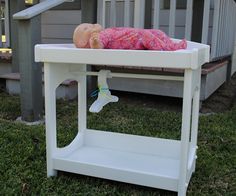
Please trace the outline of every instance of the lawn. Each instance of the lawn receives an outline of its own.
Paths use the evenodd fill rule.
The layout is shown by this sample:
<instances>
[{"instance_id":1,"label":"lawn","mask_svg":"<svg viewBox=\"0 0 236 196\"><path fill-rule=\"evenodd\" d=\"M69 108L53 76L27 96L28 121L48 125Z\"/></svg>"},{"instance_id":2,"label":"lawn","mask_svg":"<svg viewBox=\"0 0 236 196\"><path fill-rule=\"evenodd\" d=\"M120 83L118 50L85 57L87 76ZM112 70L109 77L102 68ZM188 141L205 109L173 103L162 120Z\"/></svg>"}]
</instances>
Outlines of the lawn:
<instances>
[{"instance_id":1,"label":"lawn","mask_svg":"<svg viewBox=\"0 0 236 196\"><path fill-rule=\"evenodd\" d=\"M59 172L58 177L46 178L45 126L41 125L29 127L15 122L14 121L20 114L19 96L10 96L0 91L0 195L98 195L175 195L177 193L145 187L78 175L63 172ZM201 116L199 126L199 136L198 143L199 147L196 171L193 176L190 183L187 195L236 195L236 104L230 110L220 113ZM141 95L141 101L133 101L127 97L122 99L117 103L111 104L98 114L93 114L89 113L88 120L88 124L89 128L109 130L115 132L119 130L125 133L176 139L180 139L181 113L178 109L174 110L160 106L154 101L152 104L146 103ZM57 115L58 135L58 146L64 146L70 142L76 134L77 125L76 116L77 101L63 101L61 100L57 102L58 108ZM179 101L171 98L171 104L181 108Z\"/></svg>"}]
</instances>

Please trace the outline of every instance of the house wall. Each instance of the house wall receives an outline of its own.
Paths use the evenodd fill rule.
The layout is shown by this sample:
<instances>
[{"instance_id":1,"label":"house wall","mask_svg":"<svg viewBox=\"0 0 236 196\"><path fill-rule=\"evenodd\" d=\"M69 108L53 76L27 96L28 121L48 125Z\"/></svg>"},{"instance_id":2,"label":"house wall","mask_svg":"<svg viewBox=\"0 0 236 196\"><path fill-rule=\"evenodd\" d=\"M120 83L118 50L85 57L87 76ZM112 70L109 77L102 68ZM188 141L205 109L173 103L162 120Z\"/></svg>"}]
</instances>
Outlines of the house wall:
<instances>
[{"instance_id":1,"label":"house wall","mask_svg":"<svg viewBox=\"0 0 236 196\"><path fill-rule=\"evenodd\" d=\"M42 20L41 26L42 36L42 43L71 43L72 41L73 32L77 25L81 23L81 11L79 10L52 10L45 12L42 16L41 20Z\"/></svg>"}]
</instances>

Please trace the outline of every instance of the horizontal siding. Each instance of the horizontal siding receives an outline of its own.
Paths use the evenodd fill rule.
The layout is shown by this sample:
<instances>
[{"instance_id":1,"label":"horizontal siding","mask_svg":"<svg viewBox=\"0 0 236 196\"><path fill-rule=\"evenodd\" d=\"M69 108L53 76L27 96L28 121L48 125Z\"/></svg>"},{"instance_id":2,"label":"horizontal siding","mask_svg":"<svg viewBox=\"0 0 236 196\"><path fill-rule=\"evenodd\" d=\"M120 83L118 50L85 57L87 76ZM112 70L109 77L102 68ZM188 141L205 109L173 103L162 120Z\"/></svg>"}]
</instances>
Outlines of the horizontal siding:
<instances>
[{"instance_id":1,"label":"horizontal siding","mask_svg":"<svg viewBox=\"0 0 236 196\"><path fill-rule=\"evenodd\" d=\"M61 24L63 25L44 25L44 28L42 30L42 37L45 38L54 38L65 39L72 38L73 32L76 26L77 25L67 25Z\"/></svg>"},{"instance_id":2,"label":"horizontal siding","mask_svg":"<svg viewBox=\"0 0 236 196\"><path fill-rule=\"evenodd\" d=\"M50 10L52 11L48 11L43 14L41 19L42 21L42 29L41 27L42 35L42 43L71 43L72 41L73 32L77 25L81 24L81 11L79 10Z\"/></svg>"},{"instance_id":3,"label":"horizontal siding","mask_svg":"<svg viewBox=\"0 0 236 196\"><path fill-rule=\"evenodd\" d=\"M43 38L42 41L42 43L53 44L57 44L58 43L62 44L67 43L72 43L72 39L70 39L72 38L68 39L63 38L65 39L56 38L58 39L52 38Z\"/></svg>"}]
</instances>

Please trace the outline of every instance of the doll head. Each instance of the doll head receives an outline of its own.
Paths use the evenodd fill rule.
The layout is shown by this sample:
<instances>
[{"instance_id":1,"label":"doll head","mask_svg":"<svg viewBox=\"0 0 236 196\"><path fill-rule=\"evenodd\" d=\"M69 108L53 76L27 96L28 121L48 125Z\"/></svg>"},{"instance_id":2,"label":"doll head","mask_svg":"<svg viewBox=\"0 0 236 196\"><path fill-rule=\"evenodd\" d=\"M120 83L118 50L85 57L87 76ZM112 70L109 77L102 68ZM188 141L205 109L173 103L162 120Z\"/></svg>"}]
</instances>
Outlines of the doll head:
<instances>
[{"instance_id":1,"label":"doll head","mask_svg":"<svg viewBox=\"0 0 236 196\"><path fill-rule=\"evenodd\" d=\"M78 26L77 27L74 32L73 37L73 41L76 47L79 48L90 48L90 45L89 40L92 34L95 33L99 33L102 29L101 25L97 24L96 24L83 23Z\"/></svg>"}]
</instances>

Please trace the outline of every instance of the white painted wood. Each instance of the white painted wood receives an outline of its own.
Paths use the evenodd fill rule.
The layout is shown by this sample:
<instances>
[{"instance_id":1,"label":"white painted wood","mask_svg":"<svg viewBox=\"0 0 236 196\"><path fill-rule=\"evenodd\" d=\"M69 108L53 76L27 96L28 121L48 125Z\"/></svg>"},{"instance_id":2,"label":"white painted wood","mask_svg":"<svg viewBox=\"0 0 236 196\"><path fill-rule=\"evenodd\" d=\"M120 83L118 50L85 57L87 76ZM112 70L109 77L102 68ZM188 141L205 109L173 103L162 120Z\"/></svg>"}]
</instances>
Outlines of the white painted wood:
<instances>
[{"instance_id":1,"label":"white painted wood","mask_svg":"<svg viewBox=\"0 0 236 196\"><path fill-rule=\"evenodd\" d=\"M127 78L150 79L162 80L179 81L183 81L183 77L179 76L173 76L157 75L144 74L122 73L111 73L110 72L109 77L113 78L114 77L123 78ZM72 74L79 75L96 76L100 75L99 74L99 72L80 72L76 72L73 70Z\"/></svg>"},{"instance_id":2,"label":"white painted wood","mask_svg":"<svg viewBox=\"0 0 236 196\"><path fill-rule=\"evenodd\" d=\"M198 72L195 74L196 79L193 90L194 91L193 93L192 110L192 114L191 131L191 149L195 149L197 149L197 139L198 135L199 113L199 102L200 98L201 82L201 69L199 69L194 72ZM195 162L194 160L196 157L196 150L195 151L194 153L193 151L191 156L191 153L189 157L192 157L192 161L194 161L194 164L193 171L195 171ZM189 164L192 165L192 163Z\"/></svg>"},{"instance_id":3,"label":"white painted wood","mask_svg":"<svg viewBox=\"0 0 236 196\"><path fill-rule=\"evenodd\" d=\"M187 8L186 12L185 27L185 37L187 40L191 40L191 35L192 23L193 7L193 0L187 0L187 4L186 8Z\"/></svg>"},{"instance_id":4,"label":"white painted wood","mask_svg":"<svg viewBox=\"0 0 236 196\"><path fill-rule=\"evenodd\" d=\"M148 137L133 135L128 134L116 133L106 131L92 130L88 129L86 132L85 139L85 144L89 146L94 146L100 148L108 148L119 151L126 151L132 153L139 153L143 154L159 156L168 157L172 159L178 159L180 154L180 141L174 140L164 139L160 138ZM162 150L165 149L165 151Z\"/></svg>"},{"instance_id":5,"label":"white painted wood","mask_svg":"<svg viewBox=\"0 0 236 196\"><path fill-rule=\"evenodd\" d=\"M187 186L186 187L187 179L188 159L190 158L188 157L189 151L189 147L190 127L191 116L192 98L192 93L193 89L192 88L192 84L193 80L192 79L193 75L193 71L189 69L185 69L184 78L184 90L183 99L182 120L181 141L181 149L179 173L179 178L178 191L178 195L184 195L186 194Z\"/></svg>"},{"instance_id":6,"label":"white painted wood","mask_svg":"<svg viewBox=\"0 0 236 196\"><path fill-rule=\"evenodd\" d=\"M115 27L116 25L116 0L110 0L110 25L111 27Z\"/></svg>"},{"instance_id":7,"label":"white painted wood","mask_svg":"<svg viewBox=\"0 0 236 196\"><path fill-rule=\"evenodd\" d=\"M134 3L134 27L137 28L144 28L144 24L145 8L145 1L143 0L135 0Z\"/></svg>"},{"instance_id":8,"label":"white painted wood","mask_svg":"<svg viewBox=\"0 0 236 196\"><path fill-rule=\"evenodd\" d=\"M220 5L220 12L219 10L220 14L219 19L218 35L216 49L217 47L216 55L217 57L221 55L223 48L224 43L223 41L220 45L219 42L219 38L224 39L223 35L225 30L225 24L226 22L224 20L225 14L225 10L223 6L224 6L225 1L223 0L221 0Z\"/></svg>"},{"instance_id":9,"label":"white painted wood","mask_svg":"<svg viewBox=\"0 0 236 196\"><path fill-rule=\"evenodd\" d=\"M214 10L213 25L212 39L211 46L211 58L212 60L215 56L216 58L216 47L218 35L219 18L220 12L219 14L220 10L220 0L214 0Z\"/></svg>"},{"instance_id":10,"label":"white painted wood","mask_svg":"<svg viewBox=\"0 0 236 196\"><path fill-rule=\"evenodd\" d=\"M205 0L204 3L204 8L203 19L202 34L202 38L201 43L207 44L208 39L209 23L210 6L210 4L211 0Z\"/></svg>"},{"instance_id":11,"label":"white painted wood","mask_svg":"<svg viewBox=\"0 0 236 196\"><path fill-rule=\"evenodd\" d=\"M160 0L154 0L154 7L153 22L153 28L155 29L159 29L160 14Z\"/></svg>"},{"instance_id":12,"label":"white painted wood","mask_svg":"<svg viewBox=\"0 0 236 196\"><path fill-rule=\"evenodd\" d=\"M209 49L209 46L204 45L198 43L188 42L188 46L187 50L167 51L154 51L132 50L122 50L100 49L99 50L93 49L80 49L76 48L73 44L37 45L36 48L36 61L50 62L77 63L91 64L102 65L106 64L111 65L123 65L132 66L153 67L162 66L168 68L189 68L196 69L201 63L205 63L206 61ZM194 55L198 54L200 59L193 58L196 60L192 60L193 56ZM150 59L147 62L146 59ZM90 57L93 56L93 58Z\"/></svg>"},{"instance_id":13,"label":"white painted wood","mask_svg":"<svg viewBox=\"0 0 236 196\"><path fill-rule=\"evenodd\" d=\"M46 138L47 158L47 176L53 176L57 175L57 171L54 169L53 164L53 159L52 161L53 154L56 150L57 144L56 140L57 136L56 131L56 111L55 92L56 88L55 84L53 80L51 67L49 64L45 63L44 66L44 76L45 84L45 107L46 129Z\"/></svg>"},{"instance_id":14,"label":"white painted wood","mask_svg":"<svg viewBox=\"0 0 236 196\"><path fill-rule=\"evenodd\" d=\"M65 157L54 157L53 160L55 169L71 172L92 176L136 184L146 186L170 190L175 191L177 190L178 176L178 171L179 161L176 159L171 159L171 158L148 155L140 153L135 153L124 151L120 151L107 148L101 148L94 146L83 146L76 151L70 155Z\"/></svg>"},{"instance_id":15,"label":"white painted wood","mask_svg":"<svg viewBox=\"0 0 236 196\"><path fill-rule=\"evenodd\" d=\"M46 132L47 154L47 175L50 176L56 175L56 171L60 170L136 184L175 191L180 195L185 195L188 183L190 179L195 166L195 159L196 149L195 145L191 146L189 142L192 105L192 98L201 74L200 69L201 65L209 61L209 47L205 45L188 41L188 46L187 50L181 50L173 52L160 51L132 50L107 50L77 49L71 44L39 45L35 47L35 61L45 63L45 92L46 114ZM130 67L133 65L137 66L162 67L169 67L185 69L184 83L184 92L181 137L181 141L148 137L86 129L86 74L97 75L97 73L86 71L86 64L116 64ZM56 143L56 116L55 93L56 88L60 82L68 78L79 81L79 105L78 112L79 132L75 139L69 145L64 148L57 148ZM193 108L192 126L195 132L197 128L196 122L198 118L197 107ZM139 78L139 74L127 74L119 73L116 77L130 77ZM152 76L143 75L150 79L159 79ZM194 103L198 101L199 96L196 96ZM170 64L170 60L176 63ZM164 79L170 79L168 76ZM149 59L148 63L145 59ZM194 132L193 136L195 141Z\"/></svg>"},{"instance_id":16,"label":"white painted wood","mask_svg":"<svg viewBox=\"0 0 236 196\"><path fill-rule=\"evenodd\" d=\"M169 36L171 37L175 37L175 17L176 13L175 15L176 11L176 0L170 0L170 9L169 24Z\"/></svg>"},{"instance_id":17,"label":"white painted wood","mask_svg":"<svg viewBox=\"0 0 236 196\"><path fill-rule=\"evenodd\" d=\"M189 154L188 167L187 179L186 180L188 185L190 183L191 177L193 173L194 171L195 173L196 158L196 153L197 149L195 148L190 148L189 152L190 152Z\"/></svg>"},{"instance_id":18,"label":"white painted wood","mask_svg":"<svg viewBox=\"0 0 236 196\"><path fill-rule=\"evenodd\" d=\"M86 75L80 75L78 78L78 128L79 132L83 134L87 127L87 92L87 79ZM80 67L79 71L83 72L87 70L87 66L85 65L80 65Z\"/></svg>"},{"instance_id":19,"label":"white painted wood","mask_svg":"<svg viewBox=\"0 0 236 196\"><path fill-rule=\"evenodd\" d=\"M124 11L124 26L126 27L130 27L130 22L131 24L130 19L130 0L125 0Z\"/></svg>"},{"instance_id":20,"label":"white painted wood","mask_svg":"<svg viewBox=\"0 0 236 196\"><path fill-rule=\"evenodd\" d=\"M106 18L105 15L106 17L105 12L105 2L107 1L103 0L98 0L97 13L97 21L104 29L105 27L105 20Z\"/></svg>"}]
</instances>

